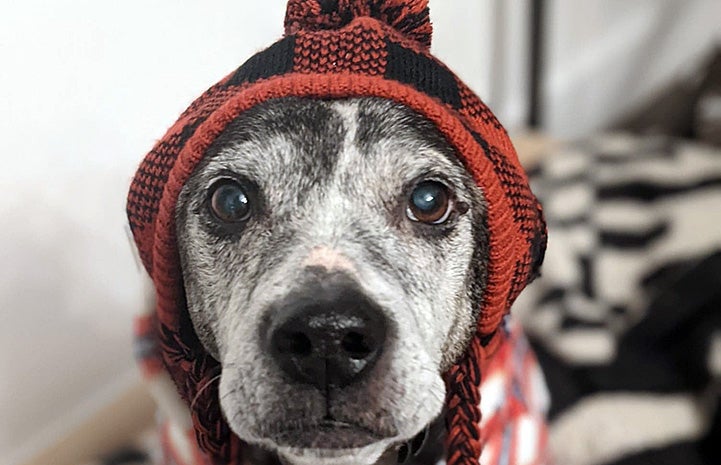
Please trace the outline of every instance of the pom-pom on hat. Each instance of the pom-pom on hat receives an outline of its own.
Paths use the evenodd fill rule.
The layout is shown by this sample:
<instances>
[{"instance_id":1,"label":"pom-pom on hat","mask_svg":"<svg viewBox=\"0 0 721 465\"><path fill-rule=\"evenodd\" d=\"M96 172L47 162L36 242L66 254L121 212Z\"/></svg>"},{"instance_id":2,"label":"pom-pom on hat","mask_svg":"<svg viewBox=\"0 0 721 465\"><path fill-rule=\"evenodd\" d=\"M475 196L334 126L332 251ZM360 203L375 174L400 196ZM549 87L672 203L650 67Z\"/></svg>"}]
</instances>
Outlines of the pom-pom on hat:
<instances>
[{"instance_id":1,"label":"pom-pom on hat","mask_svg":"<svg viewBox=\"0 0 721 465\"><path fill-rule=\"evenodd\" d=\"M371 0L362 1L358 0L301 0L289 2L285 22L285 35L292 35L301 31L337 30L347 25L356 18L365 17L371 17L389 26L415 42L426 51L430 50L432 31L432 26L430 21L427 0L389 0L385 1Z\"/></svg>"},{"instance_id":2,"label":"pom-pom on hat","mask_svg":"<svg viewBox=\"0 0 721 465\"><path fill-rule=\"evenodd\" d=\"M212 143L231 121L253 106L270 99L290 96L316 98L382 97L401 103L430 120L450 143L483 192L486 200L489 237L488 281L482 300L476 334L462 358L444 375L447 385L446 420L447 430L446 455L448 465L478 465L482 447L479 411L481 368L500 342L498 327L518 294L536 275L545 251L546 233L541 208L531 190L506 131L482 101L442 63L430 54L432 29L426 0L289 0L283 38L252 57L194 101L142 161L129 189L127 208L129 221L142 262L155 283L157 299L153 330L164 365L190 409L199 446L213 464L239 464L243 444L231 430L221 414L216 383L208 384L219 371L219 363L206 352L196 337L187 311L175 234L174 212L179 192Z\"/></svg>"}]
</instances>

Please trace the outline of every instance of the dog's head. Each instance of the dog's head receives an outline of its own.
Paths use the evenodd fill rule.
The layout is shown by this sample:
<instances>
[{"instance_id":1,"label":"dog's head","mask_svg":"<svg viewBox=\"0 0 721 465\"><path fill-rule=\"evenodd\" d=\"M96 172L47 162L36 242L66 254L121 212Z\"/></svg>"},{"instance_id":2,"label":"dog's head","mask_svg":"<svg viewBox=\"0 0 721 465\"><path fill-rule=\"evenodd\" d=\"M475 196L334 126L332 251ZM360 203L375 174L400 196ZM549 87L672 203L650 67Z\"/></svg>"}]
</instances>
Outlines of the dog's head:
<instances>
[{"instance_id":1,"label":"dog's head","mask_svg":"<svg viewBox=\"0 0 721 465\"><path fill-rule=\"evenodd\" d=\"M189 313L202 344L222 365L218 399L230 427L243 440L279 452L289 463L374 463L391 446L416 436L441 412L446 395L442 375L463 352L474 332L486 278L488 237L483 194L434 125L402 105L376 98L337 100L282 98L262 103L241 114L220 134L182 189L176 208L176 230Z\"/></svg>"}]
</instances>

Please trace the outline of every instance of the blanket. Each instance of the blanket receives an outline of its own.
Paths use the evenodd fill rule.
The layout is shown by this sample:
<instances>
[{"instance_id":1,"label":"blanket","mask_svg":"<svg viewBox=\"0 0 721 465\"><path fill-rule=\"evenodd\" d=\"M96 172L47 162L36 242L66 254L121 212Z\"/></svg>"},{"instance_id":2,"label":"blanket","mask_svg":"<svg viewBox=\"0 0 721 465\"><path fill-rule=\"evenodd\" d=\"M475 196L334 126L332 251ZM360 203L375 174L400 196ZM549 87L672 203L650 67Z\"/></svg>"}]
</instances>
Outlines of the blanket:
<instances>
[{"instance_id":1,"label":"blanket","mask_svg":"<svg viewBox=\"0 0 721 465\"><path fill-rule=\"evenodd\" d=\"M721 380L721 151L665 136L641 137L624 134L610 134L572 145L545 159L530 172L535 189L543 203L549 227L549 244L542 276L522 295L513 310L520 317L544 370L551 394L550 443L557 465L721 464L716 444L721 438L719 399Z\"/></svg>"}]
</instances>

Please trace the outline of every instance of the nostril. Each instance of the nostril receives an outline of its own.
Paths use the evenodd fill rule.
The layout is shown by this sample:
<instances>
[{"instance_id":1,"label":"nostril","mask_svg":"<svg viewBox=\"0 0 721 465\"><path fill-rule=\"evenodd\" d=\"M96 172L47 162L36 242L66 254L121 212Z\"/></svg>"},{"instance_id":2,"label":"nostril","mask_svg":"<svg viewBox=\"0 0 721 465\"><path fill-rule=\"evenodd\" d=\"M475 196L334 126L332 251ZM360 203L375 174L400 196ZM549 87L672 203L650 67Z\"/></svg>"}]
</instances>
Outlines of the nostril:
<instances>
[{"instance_id":1,"label":"nostril","mask_svg":"<svg viewBox=\"0 0 721 465\"><path fill-rule=\"evenodd\" d=\"M267 350L276 367L288 381L312 385L325 393L330 386L341 388L358 381L364 373L370 373L384 351L384 345L387 341L387 320L381 307L353 285L336 276L331 276L326 279L295 292L291 292L282 300L273 305L268 317L260 327L260 341Z\"/></svg>"},{"instance_id":2,"label":"nostril","mask_svg":"<svg viewBox=\"0 0 721 465\"><path fill-rule=\"evenodd\" d=\"M312 352L312 343L309 337L304 332L286 332L278 336L276 343L276 347L279 353L283 353L298 356L309 356Z\"/></svg>"},{"instance_id":3,"label":"nostril","mask_svg":"<svg viewBox=\"0 0 721 465\"><path fill-rule=\"evenodd\" d=\"M362 360L368 357L373 350L369 347L367 339L363 334L353 331L346 334L341 341L341 346L351 359L358 360Z\"/></svg>"}]
</instances>

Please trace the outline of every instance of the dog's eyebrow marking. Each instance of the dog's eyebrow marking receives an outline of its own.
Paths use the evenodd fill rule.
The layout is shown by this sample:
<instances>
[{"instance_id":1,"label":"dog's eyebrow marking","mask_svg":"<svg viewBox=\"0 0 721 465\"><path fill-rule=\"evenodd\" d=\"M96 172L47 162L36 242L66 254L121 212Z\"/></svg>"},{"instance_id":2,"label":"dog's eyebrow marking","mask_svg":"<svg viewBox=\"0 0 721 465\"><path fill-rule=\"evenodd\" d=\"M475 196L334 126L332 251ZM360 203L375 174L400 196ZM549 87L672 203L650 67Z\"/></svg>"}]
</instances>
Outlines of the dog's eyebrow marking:
<instances>
[{"instance_id":1,"label":"dog's eyebrow marking","mask_svg":"<svg viewBox=\"0 0 721 465\"><path fill-rule=\"evenodd\" d=\"M400 104L388 100L372 98L360 99L357 105L357 123L358 127L355 136L355 142L364 152L368 152L370 148L385 140L404 139L415 142L422 141L426 149L430 149L443 155L455 165L462 166L453 149L433 124L408 108Z\"/></svg>"},{"instance_id":2,"label":"dog's eyebrow marking","mask_svg":"<svg viewBox=\"0 0 721 465\"><path fill-rule=\"evenodd\" d=\"M230 166L241 163L255 166L258 176L271 180L276 174L301 173L300 177L317 183L329 178L335 169L339 153L342 149L347 128L344 120L338 112L333 110L331 102L313 101L289 97L267 101L249 109L229 124L208 150L208 154L197 170L201 169L215 158L221 159ZM272 139L277 147L292 150L292 154L278 151L274 154L260 151ZM241 144L255 148L258 153L236 150Z\"/></svg>"}]
</instances>

